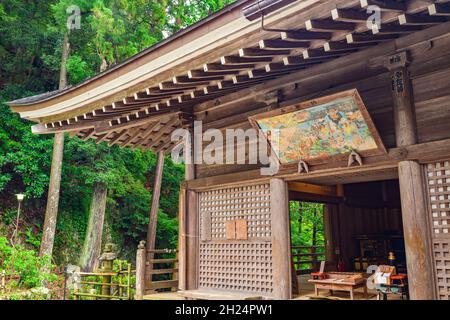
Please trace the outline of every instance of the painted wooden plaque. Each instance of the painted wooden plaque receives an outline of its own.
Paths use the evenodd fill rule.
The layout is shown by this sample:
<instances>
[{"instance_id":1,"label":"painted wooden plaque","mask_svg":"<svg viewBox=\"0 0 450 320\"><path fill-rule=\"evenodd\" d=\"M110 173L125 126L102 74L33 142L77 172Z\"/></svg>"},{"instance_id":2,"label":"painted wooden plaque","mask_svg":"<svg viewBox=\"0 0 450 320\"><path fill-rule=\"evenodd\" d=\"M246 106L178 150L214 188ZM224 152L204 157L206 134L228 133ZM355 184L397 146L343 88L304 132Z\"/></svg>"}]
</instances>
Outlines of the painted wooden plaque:
<instances>
[{"instance_id":1,"label":"painted wooden plaque","mask_svg":"<svg viewBox=\"0 0 450 320\"><path fill-rule=\"evenodd\" d=\"M242 219L243 220L236 220L236 239L239 240L248 240L248 225L246 220Z\"/></svg>"},{"instance_id":2,"label":"painted wooden plaque","mask_svg":"<svg viewBox=\"0 0 450 320\"><path fill-rule=\"evenodd\" d=\"M357 90L355 89L272 111L249 118L253 126L260 130L270 142L274 153L282 164L326 158L355 151L364 157L387 152L374 124ZM270 139L269 136L280 137Z\"/></svg>"},{"instance_id":3,"label":"painted wooden plaque","mask_svg":"<svg viewBox=\"0 0 450 320\"><path fill-rule=\"evenodd\" d=\"M236 224L234 220L232 221L228 221L225 223L225 227L226 235L227 240L235 240L236 238Z\"/></svg>"}]
</instances>

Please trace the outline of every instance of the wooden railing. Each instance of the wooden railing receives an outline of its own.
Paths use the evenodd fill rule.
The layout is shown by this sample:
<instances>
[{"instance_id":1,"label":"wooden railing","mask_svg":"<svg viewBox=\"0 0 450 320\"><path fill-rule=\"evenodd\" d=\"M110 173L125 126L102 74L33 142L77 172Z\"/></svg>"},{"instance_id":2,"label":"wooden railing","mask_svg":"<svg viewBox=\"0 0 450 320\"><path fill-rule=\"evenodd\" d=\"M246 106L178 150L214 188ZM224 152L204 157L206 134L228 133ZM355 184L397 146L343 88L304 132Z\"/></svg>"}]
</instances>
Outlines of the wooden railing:
<instances>
[{"instance_id":1,"label":"wooden railing","mask_svg":"<svg viewBox=\"0 0 450 320\"><path fill-rule=\"evenodd\" d=\"M145 291L150 294L162 291L174 291L178 290L178 250L166 249L161 249L157 250L147 250L147 254L153 255L153 259L146 261L146 271L147 269Z\"/></svg>"},{"instance_id":2,"label":"wooden railing","mask_svg":"<svg viewBox=\"0 0 450 320\"><path fill-rule=\"evenodd\" d=\"M119 261L118 271L112 271L108 272L102 271L92 273L80 272L76 273L76 276L80 277L80 280L76 286L73 295L74 300L132 300L133 298L134 285L132 283L132 276L135 271L133 271L130 263Z\"/></svg>"},{"instance_id":3,"label":"wooden railing","mask_svg":"<svg viewBox=\"0 0 450 320\"><path fill-rule=\"evenodd\" d=\"M291 252L292 262L296 271L297 275L309 274L312 272L318 271L320 267L320 262L325 260L325 246L291 246Z\"/></svg>"}]
</instances>

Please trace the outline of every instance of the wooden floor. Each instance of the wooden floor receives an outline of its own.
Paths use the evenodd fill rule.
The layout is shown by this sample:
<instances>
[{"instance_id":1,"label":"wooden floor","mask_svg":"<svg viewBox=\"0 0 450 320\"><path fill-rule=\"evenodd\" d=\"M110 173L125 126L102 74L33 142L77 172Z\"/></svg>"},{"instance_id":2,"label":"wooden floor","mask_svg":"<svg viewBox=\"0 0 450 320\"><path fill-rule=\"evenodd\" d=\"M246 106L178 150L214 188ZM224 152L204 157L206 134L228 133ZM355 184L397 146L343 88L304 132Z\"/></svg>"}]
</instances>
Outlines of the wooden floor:
<instances>
[{"instance_id":1,"label":"wooden floor","mask_svg":"<svg viewBox=\"0 0 450 320\"><path fill-rule=\"evenodd\" d=\"M194 290L189 292L173 292L161 293L144 296L144 300L184 300L188 299L207 300L261 300L261 297L249 294L224 292L216 290ZM299 276L299 285L300 291L299 295L294 296L292 300L350 300L349 293L347 292L334 292L332 296L328 291L324 290L321 291L319 296L315 296L313 284L309 283L309 275ZM368 290L368 296L364 296L362 288L354 293L355 300L377 300L377 294L375 290ZM401 299L397 296L390 296L389 299Z\"/></svg>"}]
</instances>

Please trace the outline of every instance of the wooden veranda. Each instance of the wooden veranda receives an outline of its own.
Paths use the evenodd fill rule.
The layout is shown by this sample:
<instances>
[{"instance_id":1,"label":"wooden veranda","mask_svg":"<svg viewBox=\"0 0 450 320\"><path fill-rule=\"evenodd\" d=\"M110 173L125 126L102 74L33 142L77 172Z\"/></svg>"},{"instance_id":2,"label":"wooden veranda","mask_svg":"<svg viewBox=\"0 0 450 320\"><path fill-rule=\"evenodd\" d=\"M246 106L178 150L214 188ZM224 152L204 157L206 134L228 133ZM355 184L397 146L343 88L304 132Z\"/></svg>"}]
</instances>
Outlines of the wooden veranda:
<instances>
[{"instance_id":1,"label":"wooden veranda","mask_svg":"<svg viewBox=\"0 0 450 320\"><path fill-rule=\"evenodd\" d=\"M332 188L338 185L396 180L400 190L400 202L411 299L448 299L450 295L449 264L450 237L448 231L450 220L449 198L450 186L450 54L450 1L407 0L403 1L341 0L267 1L239 0L228 7L120 64L77 86L33 97L13 101L8 104L24 118L36 122L32 129L35 134L50 134L66 132L85 140L153 151L164 157L180 142L172 140L172 133L178 129L193 130L194 121L202 121L204 131L213 128L223 131L231 128L252 129L251 119L275 111L283 113L290 109L317 105L321 98L357 89L384 150L380 153L363 156L361 165L348 165L349 153L343 153L330 158L307 161L308 170L299 170L298 163L282 164L274 176L261 176L262 163L250 164L248 153L245 164L198 164L186 166L186 180L181 187L179 223L178 289L189 294L215 291L238 295L279 299L292 299L292 278L288 207L290 184L295 183ZM225 228L227 221L247 220L247 238L227 240ZM148 252L144 261L152 261L154 252ZM148 281L151 267L147 266L146 275L141 273ZM253 142L245 140L244 149ZM155 234L153 224L148 235Z\"/></svg>"}]
</instances>

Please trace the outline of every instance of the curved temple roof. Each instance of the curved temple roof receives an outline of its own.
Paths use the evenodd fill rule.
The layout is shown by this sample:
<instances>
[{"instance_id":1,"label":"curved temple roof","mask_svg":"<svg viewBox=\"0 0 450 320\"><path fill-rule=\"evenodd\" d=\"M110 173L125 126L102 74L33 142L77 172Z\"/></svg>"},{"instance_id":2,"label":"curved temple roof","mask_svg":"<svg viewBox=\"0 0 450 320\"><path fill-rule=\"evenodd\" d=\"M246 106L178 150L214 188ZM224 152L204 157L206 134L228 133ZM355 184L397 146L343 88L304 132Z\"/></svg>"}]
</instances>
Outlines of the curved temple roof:
<instances>
[{"instance_id":1,"label":"curved temple roof","mask_svg":"<svg viewBox=\"0 0 450 320\"><path fill-rule=\"evenodd\" d=\"M12 109L23 117L40 123L32 128L35 133L73 132L85 139L93 138L98 142L167 151L174 146L168 137L174 129L190 125L194 117L193 108L245 89L294 73L301 75L302 70L395 39L430 26L448 22L448 3L418 0L400 1L354 0L269 0L260 0L260 5L274 3L277 10L266 16L263 27L255 15L258 1L240 0L185 30L140 53L121 64L78 85L62 90L9 102ZM382 12L381 25L368 25L367 21L371 14L366 10L369 5L378 5ZM247 20L243 14L243 9L251 15Z\"/></svg>"}]
</instances>

